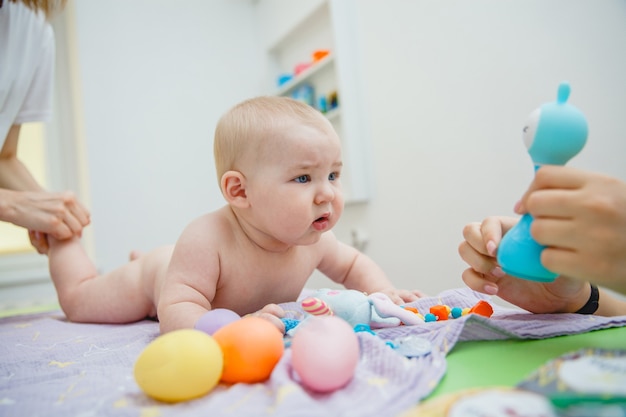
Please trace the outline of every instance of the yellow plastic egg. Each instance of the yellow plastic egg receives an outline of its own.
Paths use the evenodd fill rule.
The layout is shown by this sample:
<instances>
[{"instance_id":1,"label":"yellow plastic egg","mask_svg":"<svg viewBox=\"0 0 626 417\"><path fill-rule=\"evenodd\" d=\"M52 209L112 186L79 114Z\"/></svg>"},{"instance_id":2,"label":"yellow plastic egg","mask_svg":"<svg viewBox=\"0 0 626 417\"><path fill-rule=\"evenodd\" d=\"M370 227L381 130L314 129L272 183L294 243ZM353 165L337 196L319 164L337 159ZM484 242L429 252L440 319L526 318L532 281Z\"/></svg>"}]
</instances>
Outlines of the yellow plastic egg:
<instances>
[{"instance_id":1,"label":"yellow plastic egg","mask_svg":"<svg viewBox=\"0 0 626 417\"><path fill-rule=\"evenodd\" d=\"M148 345L139 356L134 367L134 374L136 382L147 395L161 401L170 402L176 402L188 400L205 395L215 387L220 380L223 368L223 354L217 342L210 336L204 332L192 329L181 329L161 335Z\"/></svg>"}]
</instances>

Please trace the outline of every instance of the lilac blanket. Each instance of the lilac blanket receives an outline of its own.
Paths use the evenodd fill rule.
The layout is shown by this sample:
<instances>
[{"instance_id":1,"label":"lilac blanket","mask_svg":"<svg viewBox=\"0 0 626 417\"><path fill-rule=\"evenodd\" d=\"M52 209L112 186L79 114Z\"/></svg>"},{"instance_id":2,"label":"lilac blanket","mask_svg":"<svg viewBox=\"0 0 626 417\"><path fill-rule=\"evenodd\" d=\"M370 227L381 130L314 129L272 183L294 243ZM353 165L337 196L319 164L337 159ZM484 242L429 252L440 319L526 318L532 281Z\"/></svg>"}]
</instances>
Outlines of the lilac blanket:
<instances>
[{"instance_id":1,"label":"lilac blanket","mask_svg":"<svg viewBox=\"0 0 626 417\"><path fill-rule=\"evenodd\" d=\"M553 315L533 315L517 310L494 306L495 312L491 319L469 314L458 319L383 329L374 334L358 333L362 354L354 379L344 388L329 394L316 394L308 391L296 382L290 364L291 351L287 349L268 382L255 384L220 385L206 396L196 400L175 404L163 404L146 397L136 384L132 372L134 363L142 349L158 335L158 323L147 321L126 325L93 325L68 323L60 311L0 319L0 416L143 416L147 417L178 416L393 416L413 406L432 391L446 372L445 357L457 341L517 338L544 338L626 325L626 316L607 318L571 314ZM469 308L484 296L466 289L444 291L439 296L422 299L412 304L423 312L436 303ZM428 355L411 359L405 358L384 342L408 335L417 335L431 341L434 350ZM303 313L296 302L282 305L293 318L300 318Z\"/></svg>"}]
</instances>

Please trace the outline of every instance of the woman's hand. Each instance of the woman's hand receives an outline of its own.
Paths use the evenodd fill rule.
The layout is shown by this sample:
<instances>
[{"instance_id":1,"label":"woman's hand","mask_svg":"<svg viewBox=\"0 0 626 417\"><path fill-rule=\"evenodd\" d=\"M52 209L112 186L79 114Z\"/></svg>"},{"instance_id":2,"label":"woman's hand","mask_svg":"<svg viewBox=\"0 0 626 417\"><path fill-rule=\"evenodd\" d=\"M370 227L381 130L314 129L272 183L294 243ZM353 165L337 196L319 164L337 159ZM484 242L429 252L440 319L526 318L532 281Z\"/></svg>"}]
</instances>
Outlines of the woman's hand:
<instances>
[{"instance_id":1,"label":"woman's hand","mask_svg":"<svg viewBox=\"0 0 626 417\"><path fill-rule=\"evenodd\" d=\"M0 190L0 220L7 221L33 231L40 232L40 236L31 235L31 241L41 254L47 250L47 242L44 243L44 234L48 234L59 240L67 239L73 236L80 236L82 229L90 223L90 213L76 198L73 192L54 193L43 191L22 191Z\"/></svg>"},{"instance_id":2,"label":"woman's hand","mask_svg":"<svg viewBox=\"0 0 626 417\"><path fill-rule=\"evenodd\" d=\"M530 312L537 313L574 312L585 304L590 294L590 288L587 282L561 276L551 283L542 283L509 276L499 266L496 259L497 249L504 234L517 223L517 219L508 217L494 217L486 218L482 223L471 223L464 228L463 233L465 240L459 245L459 253L463 260L471 266L463 272L462 277L465 283L473 290L497 296Z\"/></svg>"},{"instance_id":3,"label":"woman's hand","mask_svg":"<svg viewBox=\"0 0 626 417\"><path fill-rule=\"evenodd\" d=\"M530 232L536 241L548 247L542 252L541 262L548 270L582 280L588 280L626 294L626 183L606 175L560 166L543 166L537 172L535 178L516 209L519 214L529 212L534 219Z\"/></svg>"},{"instance_id":4,"label":"woman's hand","mask_svg":"<svg viewBox=\"0 0 626 417\"><path fill-rule=\"evenodd\" d=\"M494 295L498 292L497 282L506 275L497 263L496 252L503 235L517 223L518 219L501 216L493 216L485 219L482 223L476 222L466 225L463 230L464 241L459 246L458 250L461 257L470 267L463 274L464 281L474 290Z\"/></svg>"}]
</instances>

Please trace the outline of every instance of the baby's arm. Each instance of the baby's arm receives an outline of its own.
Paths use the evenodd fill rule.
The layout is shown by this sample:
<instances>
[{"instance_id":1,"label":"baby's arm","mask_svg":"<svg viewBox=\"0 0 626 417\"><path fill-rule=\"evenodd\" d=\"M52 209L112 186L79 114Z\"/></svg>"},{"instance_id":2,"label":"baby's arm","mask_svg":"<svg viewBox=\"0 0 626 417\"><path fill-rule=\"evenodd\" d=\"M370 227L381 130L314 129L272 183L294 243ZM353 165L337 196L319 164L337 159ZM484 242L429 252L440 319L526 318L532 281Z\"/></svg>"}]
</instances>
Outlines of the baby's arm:
<instances>
[{"instance_id":1,"label":"baby's arm","mask_svg":"<svg viewBox=\"0 0 626 417\"><path fill-rule=\"evenodd\" d=\"M157 310L161 333L164 333L183 328L193 328L200 317L211 309L211 302L215 296L219 274L219 262L218 253L205 243L206 237L201 234L205 228L194 226L193 222L182 234L175 246L167 273L158 299Z\"/></svg>"},{"instance_id":2,"label":"baby's arm","mask_svg":"<svg viewBox=\"0 0 626 417\"><path fill-rule=\"evenodd\" d=\"M400 290L396 288L379 265L374 262L371 258L356 249L337 240L332 232L326 232L319 243L322 251L322 259L318 267L320 271L334 281L343 285L347 288L362 291L368 293L381 292L387 294L394 302L399 304L415 300L424 295L418 290Z\"/></svg>"}]
</instances>

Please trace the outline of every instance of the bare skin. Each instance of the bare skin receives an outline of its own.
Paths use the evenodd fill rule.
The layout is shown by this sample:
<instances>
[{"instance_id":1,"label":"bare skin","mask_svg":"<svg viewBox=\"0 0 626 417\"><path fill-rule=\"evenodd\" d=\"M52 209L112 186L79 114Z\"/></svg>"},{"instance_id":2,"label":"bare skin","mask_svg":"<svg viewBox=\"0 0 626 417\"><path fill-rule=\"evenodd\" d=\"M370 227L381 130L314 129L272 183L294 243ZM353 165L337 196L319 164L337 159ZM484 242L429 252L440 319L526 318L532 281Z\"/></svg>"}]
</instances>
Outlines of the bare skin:
<instances>
[{"instance_id":1,"label":"bare skin","mask_svg":"<svg viewBox=\"0 0 626 417\"><path fill-rule=\"evenodd\" d=\"M342 165L339 138L323 116L314 113L315 126L299 123L288 118L256 150L247 145L236 170L226 171L221 178L221 188L228 205L198 218L186 227L175 246L164 247L140 256L131 255L131 262L107 274L99 275L81 247L78 239L51 242L49 255L51 276L56 286L62 308L71 321L122 323L158 316L162 333L182 328L192 328L202 315L215 308L227 308L241 315L255 314L272 321L282 332L285 326L280 319L285 313L276 304L296 300L313 271L317 269L334 281L348 288L368 292L385 292L397 303L413 301L422 294L418 291L398 290L370 258L336 239L331 230L343 212L343 197L339 179Z\"/></svg>"},{"instance_id":2,"label":"bare skin","mask_svg":"<svg viewBox=\"0 0 626 417\"><path fill-rule=\"evenodd\" d=\"M539 170L533 182L517 207L517 213L522 214L528 211L534 218L531 233L538 242L549 247L542 254L542 263L548 268L558 273L582 280L586 279L614 290L626 294L626 183L610 176L568 167L546 166Z\"/></svg>"},{"instance_id":3,"label":"bare skin","mask_svg":"<svg viewBox=\"0 0 626 417\"><path fill-rule=\"evenodd\" d=\"M75 195L70 191L55 193L45 191L35 180L29 171L17 157L18 142L21 125L13 125L9 131L0 151L0 219L28 229L31 243L39 253L46 253L48 249L47 234L57 239L65 239L75 236L80 236L82 229L90 223L90 215L87 209L77 200Z\"/></svg>"}]
</instances>

